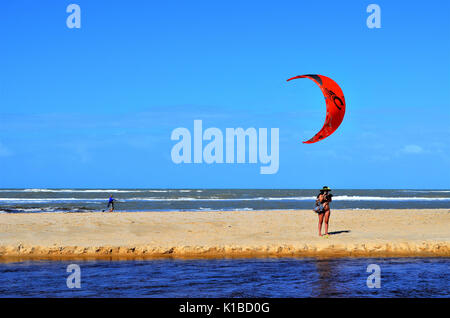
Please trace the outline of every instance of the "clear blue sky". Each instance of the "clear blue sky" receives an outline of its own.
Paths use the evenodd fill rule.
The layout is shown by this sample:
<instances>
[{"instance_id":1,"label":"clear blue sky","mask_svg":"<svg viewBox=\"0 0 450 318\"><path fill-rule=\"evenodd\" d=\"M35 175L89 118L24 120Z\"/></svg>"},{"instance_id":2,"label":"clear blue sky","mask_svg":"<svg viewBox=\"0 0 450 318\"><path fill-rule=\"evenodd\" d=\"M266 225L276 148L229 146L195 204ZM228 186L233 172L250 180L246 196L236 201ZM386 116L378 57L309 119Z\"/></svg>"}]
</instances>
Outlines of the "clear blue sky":
<instances>
[{"instance_id":1,"label":"clear blue sky","mask_svg":"<svg viewBox=\"0 0 450 318\"><path fill-rule=\"evenodd\" d=\"M336 188L450 188L450 1L229 1L9 1L0 2L0 187L112 187L235 188L315 188L327 185ZM280 128L280 169L276 175L259 175L259 164L231 165L176 165L171 161L170 152L174 142L170 140L171 131L179 126L192 129L193 119L202 119L204 127ZM347 103L347 113L339 130L327 139L313 145L301 144L321 128L325 114L324 100L318 87L310 80L284 81L289 77L307 73L323 74L335 79L343 89ZM70 2L81 6L82 29L68 29L66 7ZM372 2L381 6L381 29L368 29L366 8Z\"/></svg>"}]
</instances>

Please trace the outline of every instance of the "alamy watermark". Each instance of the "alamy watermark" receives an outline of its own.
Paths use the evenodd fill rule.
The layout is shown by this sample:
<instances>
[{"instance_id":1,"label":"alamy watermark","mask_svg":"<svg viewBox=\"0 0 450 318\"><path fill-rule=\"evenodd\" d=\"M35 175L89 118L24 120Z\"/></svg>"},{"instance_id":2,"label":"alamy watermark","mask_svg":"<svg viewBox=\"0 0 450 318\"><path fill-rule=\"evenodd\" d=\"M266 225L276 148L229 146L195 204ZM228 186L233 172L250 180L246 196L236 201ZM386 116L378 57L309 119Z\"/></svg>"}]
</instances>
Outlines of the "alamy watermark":
<instances>
[{"instance_id":1,"label":"alamy watermark","mask_svg":"<svg viewBox=\"0 0 450 318\"><path fill-rule=\"evenodd\" d=\"M69 4L66 9L66 12L71 14L66 18L66 23L67 27L71 29L76 28L81 28L81 9L79 5L75 4Z\"/></svg>"},{"instance_id":2,"label":"alamy watermark","mask_svg":"<svg viewBox=\"0 0 450 318\"><path fill-rule=\"evenodd\" d=\"M66 23L67 27L71 29L76 28L81 28L81 7L77 4L69 4L66 9L66 12L71 14L66 18ZM371 14L367 17L366 24L369 29L377 28L377 29L381 28L381 7L377 4L369 4L366 9L366 12Z\"/></svg>"},{"instance_id":3,"label":"alamy watermark","mask_svg":"<svg viewBox=\"0 0 450 318\"><path fill-rule=\"evenodd\" d=\"M193 135L188 128L181 127L174 129L171 134L171 140L178 141L173 147L171 151L171 157L174 164L191 163L199 164L204 163L211 164L215 163L220 164L232 164L236 163L241 164L246 163L255 164L259 163L264 165L260 167L260 174L274 174L278 172L279 166L279 128L270 128L270 154L268 144L268 128L249 128L245 130L242 128L225 128L225 135L220 128L211 127L203 131L203 125L202 120L194 120ZM204 141L208 141L204 147ZM248 158L245 157L248 152Z\"/></svg>"},{"instance_id":4,"label":"alamy watermark","mask_svg":"<svg viewBox=\"0 0 450 318\"><path fill-rule=\"evenodd\" d=\"M372 274L367 277L366 283L367 287L372 289L375 288L381 288L381 269L379 265L375 264L369 264L366 270L367 273L371 273Z\"/></svg>"},{"instance_id":5,"label":"alamy watermark","mask_svg":"<svg viewBox=\"0 0 450 318\"><path fill-rule=\"evenodd\" d=\"M66 282L66 286L71 289L76 288L78 289L81 288L81 269L79 265L75 264L71 264L67 266L66 272L71 274L67 277Z\"/></svg>"},{"instance_id":6,"label":"alamy watermark","mask_svg":"<svg viewBox=\"0 0 450 318\"><path fill-rule=\"evenodd\" d=\"M367 27L371 29L376 28L381 28L381 9L379 5L377 4L371 4L367 6L366 11L367 13L371 13L368 17L366 21L366 23Z\"/></svg>"}]
</instances>

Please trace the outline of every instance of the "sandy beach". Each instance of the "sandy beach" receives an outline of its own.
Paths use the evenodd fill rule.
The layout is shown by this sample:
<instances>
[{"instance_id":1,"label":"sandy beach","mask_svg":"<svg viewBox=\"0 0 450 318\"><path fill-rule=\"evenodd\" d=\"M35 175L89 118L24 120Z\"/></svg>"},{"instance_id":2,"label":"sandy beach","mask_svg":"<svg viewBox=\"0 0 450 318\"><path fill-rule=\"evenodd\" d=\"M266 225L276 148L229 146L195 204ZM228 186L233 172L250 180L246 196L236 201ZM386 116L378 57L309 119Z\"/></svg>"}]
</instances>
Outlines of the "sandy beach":
<instances>
[{"instance_id":1,"label":"sandy beach","mask_svg":"<svg viewBox=\"0 0 450 318\"><path fill-rule=\"evenodd\" d=\"M329 238L319 237L317 231L317 216L311 210L279 211L184 212L57 213L17 214L0 214L0 259L5 261L20 259L140 259L168 257L181 258L260 257L376 257L391 256L450 257L450 209L399 210L333 210L331 217Z\"/></svg>"}]
</instances>

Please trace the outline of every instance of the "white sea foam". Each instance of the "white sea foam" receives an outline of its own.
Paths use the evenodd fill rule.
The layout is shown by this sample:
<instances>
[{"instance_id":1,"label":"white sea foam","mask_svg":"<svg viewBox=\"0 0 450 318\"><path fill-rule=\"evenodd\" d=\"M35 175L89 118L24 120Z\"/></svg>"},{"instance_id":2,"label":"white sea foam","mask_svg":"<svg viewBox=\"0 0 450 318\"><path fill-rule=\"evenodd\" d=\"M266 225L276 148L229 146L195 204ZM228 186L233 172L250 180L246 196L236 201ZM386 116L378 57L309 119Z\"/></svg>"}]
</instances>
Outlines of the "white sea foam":
<instances>
[{"instance_id":1,"label":"white sea foam","mask_svg":"<svg viewBox=\"0 0 450 318\"><path fill-rule=\"evenodd\" d=\"M71 198L0 198L0 202L1 201L8 203L34 203L63 202L91 202L108 201L104 199L105 198L99 199Z\"/></svg>"},{"instance_id":2,"label":"white sea foam","mask_svg":"<svg viewBox=\"0 0 450 318\"><path fill-rule=\"evenodd\" d=\"M450 193L450 190L400 190L400 192L415 193Z\"/></svg>"},{"instance_id":3,"label":"white sea foam","mask_svg":"<svg viewBox=\"0 0 450 318\"><path fill-rule=\"evenodd\" d=\"M41 192L46 193L109 193L139 193L146 192L165 193L171 190L155 190L147 189L149 190L139 189L1 189L0 192L32 192L37 193Z\"/></svg>"},{"instance_id":4,"label":"white sea foam","mask_svg":"<svg viewBox=\"0 0 450 318\"><path fill-rule=\"evenodd\" d=\"M262 197L248 198L220 198L216 197L204 198L186 197L170 198L152 198L140 197L136 197L134 198L130 198L122 200L125 201L179 201L253 201L276 200L292 200L292 198L266 198ZM306 196L304 200L310 200L313 198L307 197Z\"/></svg>"},{"instance_id":5,"label":"white sea foam","mask_svg":"<svg viewBox=\"0 0 450 318\"><path fill-rule=\"evenodd\" d=\"M138 192L142 192L139 190L128 190L108 189L24 189L23 192L38 192L59 193L106 193L104 192L111 193L119 193Z\"/></svg>"},{"instance_id":6,"label":"white sea foam","mask_svg":"<svg viewBox=\"0 0 450 318\"><path fill-rule=\"evenodd\" d=\"M118 202L152 201L157 202L184 201L312 201L317 198L314 196L301 196L299 197L265 197L243 198L231 198L209 197L202 198L196 197L178 197L174 198L152 197L136 197L120 199L116 201ZM334 196L332 201L450 201L450 197L393 197L371 196L353 196L344 195L340 196ZM35 203L80 202L95 203L108 201L104 198L72 198L0 198L0 202L13 203Z\"/></svg>"},{"instance_id":7,"label":"white sea foam","mask_svg":"<svg viewBox=\"0 0 450 318\"><path fill-rule=\"evenodd\" d=\"M309 201L317 199L315 196L305 196L303 197L266 197L244 198L220 198L216 197L204 198L184 197L172 198L152 198L140 197L130 198L122 201L283 201L287 200L296 201ZM342 196L337 196L333 197L333 201L450 201L450 197L394 197L360 196L350 196L344 195Z\"/></svg>"},{"instance_id":8,"label":"white sea foam","mask_svg":"<svg viewBox=\"0 0 450 318\"><path fill-rule=\"evenodd\" d=\"M333 201L450 201L450 197L392 197L370 196L350 196L344 195L342 196L337 196L333 197Z\"/></svg>"}]
</instances>

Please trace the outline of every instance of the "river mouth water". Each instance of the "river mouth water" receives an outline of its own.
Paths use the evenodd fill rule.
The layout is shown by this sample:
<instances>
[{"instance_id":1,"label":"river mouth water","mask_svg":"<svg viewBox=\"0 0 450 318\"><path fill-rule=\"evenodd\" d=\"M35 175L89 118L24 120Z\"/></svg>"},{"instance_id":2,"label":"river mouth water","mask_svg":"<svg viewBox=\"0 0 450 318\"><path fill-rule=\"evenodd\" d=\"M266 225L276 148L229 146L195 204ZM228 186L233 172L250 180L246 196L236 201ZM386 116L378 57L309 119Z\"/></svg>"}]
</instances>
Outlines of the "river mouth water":
<instances>
[{"instance_id":1,"label":"river mouth water","mask_svg":"<svg viewBox=\"0 0 450 318\"><path fill-rule=\"evenodd\" d=\"M265 258L263 259L226 259L180 260L169 259L153 260L99 261L30 261L7 263L0 263L0 297L233 297L237 298L242 297L450 297L450 289L449 258L350 258L328 259L304 258ZM80 269L80 288L67 288L67 278L72 274L66 270L70 264L77 264ZM368 277L374 272L366 270L372 263L380 267L380 288L369 288L367 283Z\"/></svg>"}]
</instances>

